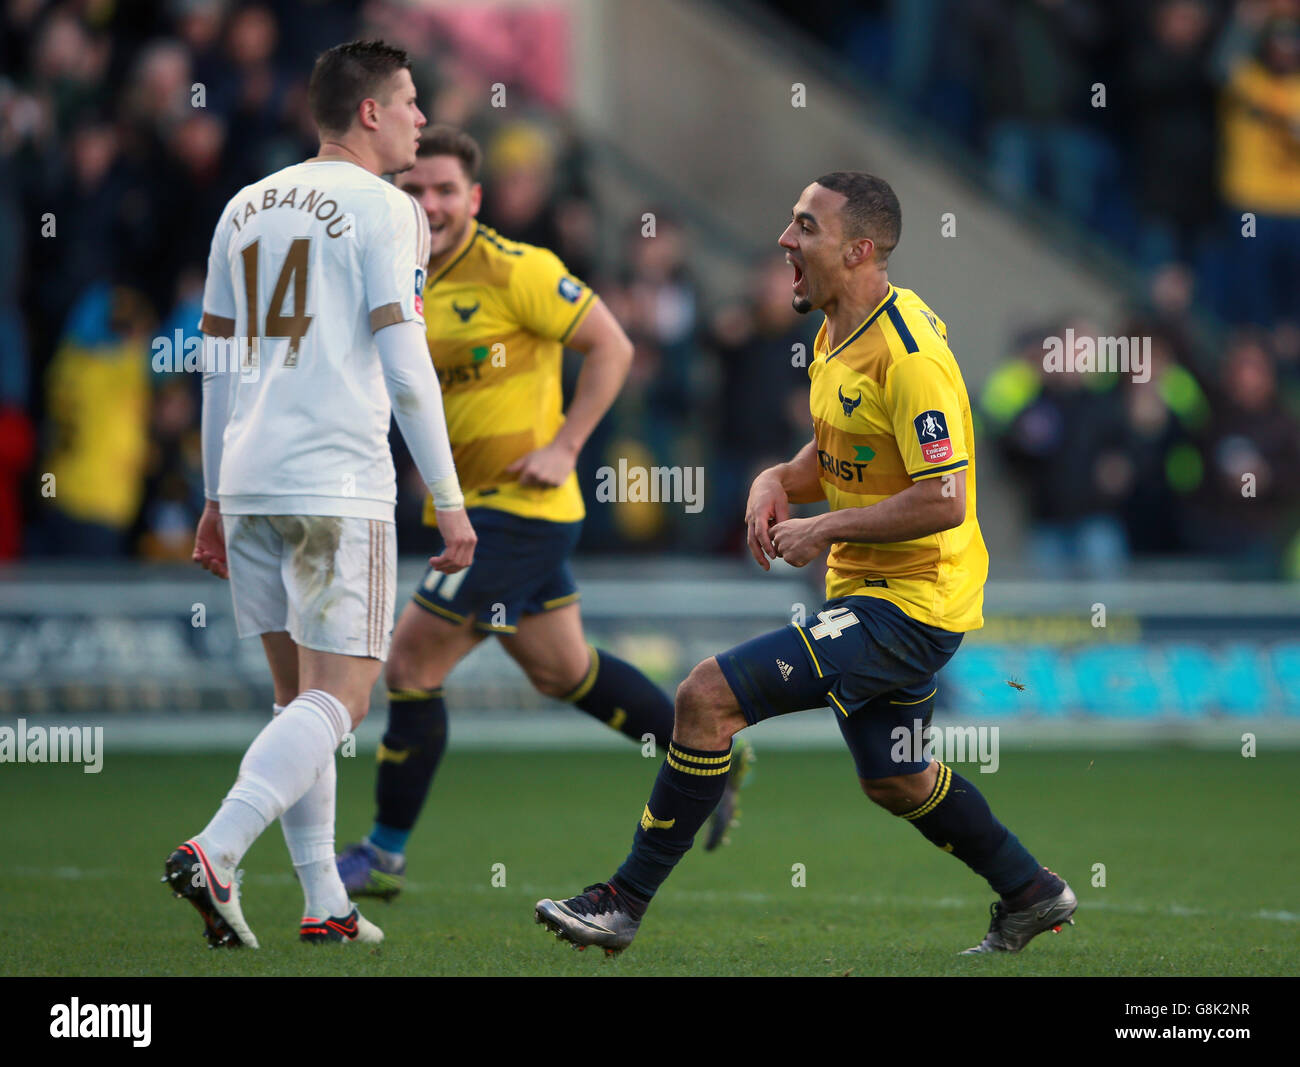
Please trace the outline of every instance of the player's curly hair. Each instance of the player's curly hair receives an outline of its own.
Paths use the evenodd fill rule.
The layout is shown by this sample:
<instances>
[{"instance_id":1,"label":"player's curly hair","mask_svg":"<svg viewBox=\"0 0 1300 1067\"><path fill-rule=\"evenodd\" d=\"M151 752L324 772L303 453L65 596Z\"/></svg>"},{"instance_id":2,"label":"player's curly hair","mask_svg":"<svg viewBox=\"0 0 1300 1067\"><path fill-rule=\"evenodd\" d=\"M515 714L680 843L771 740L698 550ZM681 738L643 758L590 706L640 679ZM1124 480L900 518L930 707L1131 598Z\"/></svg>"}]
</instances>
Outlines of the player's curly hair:
<instances>
[{"instance_id":1,"label":"player's curly hair","mask_svg":"<svg viewBox=\"0 0 1300 1067\"><path fill-rule=\"evenodd\" d=\"M378 40L354 40L329 49L317 57L311 76L308 89L308 102L315 123L322 132L341 134L349 129L360 103L367 98L377 98L377 94L394 73L401 69L411 70L411 62L405 51Z\"/></svg>"},{"instance_id":2,"label":"player's curly hair","mask_svg":"<svg viewBox=\"0 0 1300 1067\"><path fill-rule=\"evenodd\" d=\"M866 237L875 242L875 254L878 261L883 265L899 241L901 230L901 207L897 197L888 183L879 177L863 172L837 171L816 178L815 183L846 196L846 202L841 211L845 236L851 239Z\"/></svg>"}]
</instances>

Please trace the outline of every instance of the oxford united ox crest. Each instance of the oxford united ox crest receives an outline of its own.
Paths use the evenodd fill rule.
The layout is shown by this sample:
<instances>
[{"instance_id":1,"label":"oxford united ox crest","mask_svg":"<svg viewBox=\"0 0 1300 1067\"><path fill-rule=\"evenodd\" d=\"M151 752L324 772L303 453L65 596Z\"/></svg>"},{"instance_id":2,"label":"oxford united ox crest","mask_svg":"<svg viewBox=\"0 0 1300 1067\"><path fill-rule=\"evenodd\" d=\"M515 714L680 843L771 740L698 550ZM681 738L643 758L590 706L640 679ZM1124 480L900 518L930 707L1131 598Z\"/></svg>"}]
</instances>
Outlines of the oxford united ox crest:
<instances>
[{"instance_id":1,"label":"oxford united ox crest","mask_svg":"<svg viewBox=\"0 0 1300 1067\"><path fill-rule=\"evenodd\" d=\"M852 399L846 398L842 390L842 386L838 390L838 397L844 411L846 417L852 417L856 407L860 404L862 399L860 390L856 398Z\"/></svg>"}]
</instances>

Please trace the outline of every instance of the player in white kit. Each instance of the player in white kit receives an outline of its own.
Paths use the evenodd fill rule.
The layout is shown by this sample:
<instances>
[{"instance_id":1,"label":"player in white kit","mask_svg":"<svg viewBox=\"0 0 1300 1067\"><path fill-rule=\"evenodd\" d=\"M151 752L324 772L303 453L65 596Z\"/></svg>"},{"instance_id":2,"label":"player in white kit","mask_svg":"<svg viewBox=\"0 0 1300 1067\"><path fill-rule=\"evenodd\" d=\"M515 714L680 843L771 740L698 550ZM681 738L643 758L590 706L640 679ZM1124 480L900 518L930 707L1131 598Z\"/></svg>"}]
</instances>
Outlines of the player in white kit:
<instances>
[{"instance_id":1,"label":"player in white kit","mask_svg":"<svg viewBox=\"0 0 1300 1067\"><path fill-rule=\"evenodd\" d=\"M240 908L237 866L254 840L278 817L306 899L299 937L305 941L378 942L384 935L349 902L334 862L335 747L363 718L389 646L394 612L396 485L387 435L393 416L434 499L446 546L431 564L449 574L472 562L475 541L453 465L436 377L427 355L421 300L430 240L426 217L412 198L379 177L414 166L422 116L405 53L375 41L339 45L317 58L308 98L322 140L318 157L283 169L241 190L227 205L214 232L204 296L203 467L208 502L197 530L194 559L219 577L230 577L238 634L261 637L273 676L277 713L247 749L236 782L208 826L169 855L163 881L198 908L211 946L258 946Z\"/></svg>"}]
</instances>

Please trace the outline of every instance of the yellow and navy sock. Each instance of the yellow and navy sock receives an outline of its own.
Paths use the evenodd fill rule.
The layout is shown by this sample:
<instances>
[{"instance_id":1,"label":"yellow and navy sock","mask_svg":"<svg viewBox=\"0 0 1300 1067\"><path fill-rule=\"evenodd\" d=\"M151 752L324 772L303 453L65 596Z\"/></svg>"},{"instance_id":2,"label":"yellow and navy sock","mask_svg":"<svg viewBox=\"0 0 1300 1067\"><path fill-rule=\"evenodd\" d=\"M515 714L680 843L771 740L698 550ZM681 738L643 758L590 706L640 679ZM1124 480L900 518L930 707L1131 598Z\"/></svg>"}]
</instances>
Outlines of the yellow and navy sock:
<instances>
[{"instance_id":1,"label":"yellow and navy sock","mask_svg":"<svg viewBox=\"0 0 1300 1067\"><path fill-rule=\"evenodd\" d=\"M671 740L674 717L673 705L668 696L635 667L610 653L589 646L591 655L588 673L581 683L564 699L595 718L639 743L646 734L654 735L657 749L665 748Z\"/></svg>"},{"instance_id":2,"label":"yellow and navy sock","mask_svg":"<svg viewBox=\"0 0 1300 1067\"><path fill-rule=\"evenodd\" d=\"M633 915L638 918L659 887L692 844L695 836L721 799L730 769L730 747L716 751L697 750L671 742L635 834L632 850L611 881L631 902Z\"/></svg>"},{"instance_id":3,"label":"yellow and navy sock","mask_svg":"<svg viewBox=\"0 0 1300 1067\"><path fill-rule=\"evenodd\" d=\"M1008 896L1034 879L1041 866L1014 835L994 817L987 803L975 786L937 760L939 770L933 789L924 804L900 816L910 822L932 843L955 856L988 881L995 892Z\"/></svg>"},{"instance_id":4,"label":"yellow and navy sock","mask_svg":"<svg viewBox=\"0 0 1300 1067\"><path fill-rule=\"evenodd\" d=\"M447 714L441 688L389 690L390 707L388 725L379 749L376 788L377 815L368 840L379 849L400 855L419 815L447 743Z\"/></svg>"}]
</instances>

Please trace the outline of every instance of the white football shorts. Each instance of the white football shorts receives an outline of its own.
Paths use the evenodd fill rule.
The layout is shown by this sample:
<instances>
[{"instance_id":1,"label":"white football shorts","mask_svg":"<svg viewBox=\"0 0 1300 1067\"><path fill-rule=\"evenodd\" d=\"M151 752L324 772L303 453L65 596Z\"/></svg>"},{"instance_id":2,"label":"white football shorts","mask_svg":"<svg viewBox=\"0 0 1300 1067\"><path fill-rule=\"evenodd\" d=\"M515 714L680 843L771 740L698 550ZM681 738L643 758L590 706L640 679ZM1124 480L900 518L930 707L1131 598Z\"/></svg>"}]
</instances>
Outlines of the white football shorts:
<instances>
[{"instance_id":1,"label":"white football shorts","mask_svg":"<svg viewBox=\"0 0 1300 1067\"><path fill-rule=\"evenodd\" d=\"M384 660L388 657L394 618L396 570L396 535L394 523L357 517L222 515L237 631L241 638L286 630L297 645L320 651Z\"/></svg>"}]
</instances>

